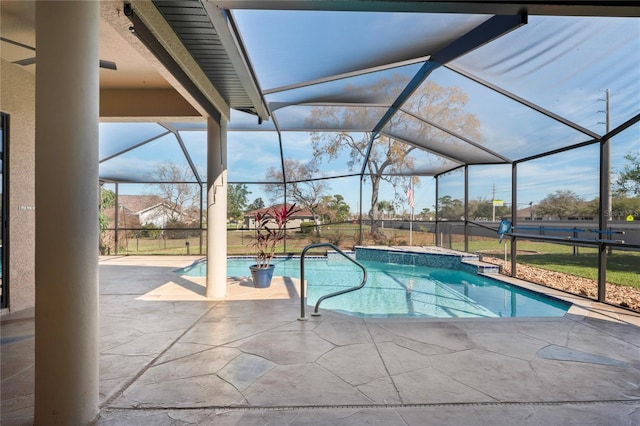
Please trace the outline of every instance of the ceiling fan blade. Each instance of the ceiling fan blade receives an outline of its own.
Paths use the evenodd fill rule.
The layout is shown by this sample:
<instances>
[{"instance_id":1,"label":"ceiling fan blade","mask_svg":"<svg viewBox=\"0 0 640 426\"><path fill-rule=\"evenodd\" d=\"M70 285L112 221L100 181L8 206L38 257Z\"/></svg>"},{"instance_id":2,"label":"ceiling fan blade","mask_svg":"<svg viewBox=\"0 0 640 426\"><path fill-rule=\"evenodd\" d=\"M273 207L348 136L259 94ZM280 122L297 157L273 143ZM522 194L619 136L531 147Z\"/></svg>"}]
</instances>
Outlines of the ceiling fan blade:
<instances>
[{"instance_id":1,"label":"ceiling fan blade","mask_svg":"<svg viewBox=\"0 0 640 426\"><path fill-rule=\"evenodd\" d=\"M35 48L31 46L3 37L0 37L0 41L6 42L29 50L35 51Z\"/></svg>"},{"instance_id":2,"label":"ceiling fan blade","mask_svg":"<svg viewBox=\"0 0 640 426\"><path fill-rule=\"evenodd\" d=\"M102 68L113 70L117 70L117 67L115 62L103 60L99 60L99 66ZM25 66L31 65L36 63L36 57L30 57L32 58L21 59L23 60L14 61L13 63L18 65Z\"/></svg>"},{"instance_id":3,"label":"ceiling fan blade","mask_svg":"<svg viewBox=\"0 0 640 426\"><path fill-rule=\"evenodd\" d=\"M12 62L15 64L24 66L31 65L36 63L36 57L30 57L32 58L28 58Z\"/></svg>"},{"instance_id":4,"label":"ceiling fan blade","mask_svg":"<svg viewBox=\"0 0 640 426\"><path fill-rule=\"evenodd\" d=\"M104 60L100 60L99 62L99 66L102 68L113 70L117 70L116 63L111 61Z\"/></svg>"},{"instance_id":5,"label":"ceiling fan blade","mask_svg":"<svg viewBox=\"0 0 640 426\"><path fill-rule=\"evenodd\" d=\"M6 42L20 47L34 51L37 50L33 47L4 37L0 37L0 41ZM99 67L112 70L118 70L115 62L104 60L99 60ZM32 57L12 62L15 64L23 66L31 65L36 63L36 57Z\"/></svg>"}]
</instances>

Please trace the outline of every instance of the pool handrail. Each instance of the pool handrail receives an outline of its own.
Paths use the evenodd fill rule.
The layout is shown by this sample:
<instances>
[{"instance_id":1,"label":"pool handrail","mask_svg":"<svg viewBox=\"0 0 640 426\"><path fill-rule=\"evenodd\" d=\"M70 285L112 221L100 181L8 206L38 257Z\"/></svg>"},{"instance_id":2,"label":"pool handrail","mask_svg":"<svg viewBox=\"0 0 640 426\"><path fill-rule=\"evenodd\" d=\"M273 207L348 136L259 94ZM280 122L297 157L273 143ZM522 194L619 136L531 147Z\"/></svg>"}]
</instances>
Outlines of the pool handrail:
<instances>
[{"instance_id":1,"label":"pool handrail","mask_svg":"<svg viewBox=\"0 0 640 426\"><path fill-rule=\"evenodd\" d=\"M319 298L315 306L314 312L310 315L317 316L321 315L318 311L321 302L326 299L360 289L366 284L367 278L367 272L364 266L338 248L334 244L328 243L318 243L307 245L303 250L300 257L300 271L301 287L300 291L301 307L301 316L297 319L304 322L308 319L305 315L306 296L305 291L304 266L304 259L307 251L314 248L325 247L329 247L362 269L363 273L363 279L360 285L350 288L334 292L323 296Z\"/></svg>"}]
</instances>

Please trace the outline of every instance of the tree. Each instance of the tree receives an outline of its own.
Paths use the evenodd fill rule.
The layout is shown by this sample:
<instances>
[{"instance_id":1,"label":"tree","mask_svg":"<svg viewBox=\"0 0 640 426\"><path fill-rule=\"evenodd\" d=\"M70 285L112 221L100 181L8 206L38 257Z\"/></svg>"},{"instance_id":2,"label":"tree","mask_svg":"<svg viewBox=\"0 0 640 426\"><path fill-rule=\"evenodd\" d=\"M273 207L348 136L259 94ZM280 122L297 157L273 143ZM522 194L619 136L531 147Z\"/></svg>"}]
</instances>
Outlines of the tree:
<instances>
[{"instance_id":1,"label":"tree","mask_svg":"<svg viewBox=\"0 0 640 426\"><path fill-rule=\"evenodd\" d=\"M312 162L305 163L298 160L288 159L284 159L284 176L282 170L271 166L267 171L267 180L285 182L285 175L286 179L287 198L294 201L299 207L308 209L313 214L316 225L316 231L319 235L319 230L317 219L320 215L320 206L324 195L328 188L327 184L325 180L312 180L314 175L318 172L317 166ZM270 194L273 202L284 199L284 193L285 187L281 184L266 184L265 191Z\"/></svg>"},{"instance_id":2,"label":"tree","mask_svg":"<svg viewBox=\"0 0 640 426\"><path fill-rule=\"evenodd\" d=\"M586 203L571 190L558 190L554 193L550 194L538 204L536 209L539 215L549 217L556 217L562 220L572 217L581 217L585 211Z\"/></svg>"},{"instance_id":3,"label":"tree","mask_svg":"<svg viewBox=\"0 0 640 426\"><path fill-rule=\"evenodd\" d=\"M102 233L106 230L108 226L110 221L108 217L104 212L105 209L115 207L115 192L111 190L104 188L101 184L100 189L100 200L99 223L100 233Z\"/></svg>"},{"instance_id":4,"label":"tree","mask_svg":"<svg viewBox=\"0 0 640 426\"><path fill-rule=\"evenodd\" d=\"M115 192L106 188L102 185L100 185L100 198L99 221L99 249L101 254L107 254L112 241L113 237L105 233L110 223L110 218L105 213L105 209L115 207Z\"/></svg>"},{"instance_id":5,"label":"tree","mask_svg":"<svg viewBox=\"0 0 640 426\"><path fill-rule=\"evenodd\" d=\"M612 214L614 220L626 220L627 217L631 215L636 219L640 217L640 196L630 198L632 197L622 197L613 199L613 210Z\"/></svg>"},{"instance_id":6,"label":"tree","mask_svg":"<svg viewBox=\"0 0 640 426\"><path fill-rule=\"evenodd\" d=\"M590 201L582 201L581 206L579 209L580 217L591 218L597 218L599 215L599 211L600 207L599 202L599 196ZM616 203L614 200L613 204L612 209L615 210ZM607 211L606 216L607 218L609 214Z\"/></svg>"},{"instance_id":7,"label":"tree","mask_svg":"<svg viewBox=\"0 0 640 426\"><path fill-rule=\"evenodd\" d=\"M635 197L617 196L612 199L612 212L606 212L606 218L609 219L609 215L612 220L626 220L629 215L633 216L636 220L640 215L640 196ZM589 216L595 217L599 217L599 198L596 198L587 204L588 208Z\"/></svg>"},{"instance_id":8,"label":"tree","mask_svg":"<svg viewBox=\"0 0 640 426\"><path fill-rule=\"evenodd\" d=\"M247 197L250 192L245 184L232 184L228 186L227 199L227 205L228 217L236 221L241 221L244 213L247 209L248 198Z\"/></svg>"},{"instance_id":9,"label":"tree","mask_svg":"<svg viewBox=\"0 0 640 426\"><path fill-rule=\"evenodd\" d=\"M317 210L320 215L322 219L323 223L329 223L333 221L333 212L330 205L332 201L332 196L328 195L323 195Z\"/></svg>"},{"instance_id":10,"label":"tree","mask_svg":"<svg viewBox=\"0 0 640 426\"><path fill-rule=\"evenodd\" d=\"M458 199L453 199L451 196L447 195L438 199L438 218L441 220L460 220L464 215L464 203Z\"/></svg>"},{"instance_id":11,"label":"tree","mask_svg":"<svg viewBox=\"0 0 640 426\"><path fill-rule=\"evenodd\" d=\"M481 197L474 200L469 200L469 218L475 220L492 220L494 215L493 200L488 199ZM498 218L508 216L510 215L511 211L510 207L502 205L504 206L495 206L495 217Z\"/></svg>"},{"instance_id":12,"label":"tree","mask_svg":"<svg viewBox=\"0 0 640 426\"><path fill-rule=\"evenodd\" d=\"M328 221L334 223L347 221L350 216L350 207L344 200L343 196L339 194L336 194L332 196L323 196L320 208L323 218Z\"/></svg>"},{"instance_id":13,"label":"tree","mask_svg":"<svg viewBox=\"0 0 640 426\"><path fill-rule=\"evenodd\" d=\"M624 158L631 163L630 164L626 164L618 176L616 183L618 193L640 195L640 152L638 153L628 153Z\"/></svg>"},{"instance_id":14,"label":"tree","mask_svg":"<svg viewBox=\"0 0 640 426\"><path fill-rule=\"evenodd\" d=\"M426 207L422 209L422 211L417 215L423 220L433 220L434 211L433 213L430 208Z\"/></svg>"},{"instance_id":15,"label":"tree","mask_svg":"<svg viewBox=\"0 0 640 426\"><path fill-rule=\"evenodd\" d=\"M381 214L383 219L386 212L389 216L390 215L395 212L395 208L393 202L391 201L384 201L384 200L378 202L378 209Z\"/></svg>"},{"instance_id":16,"label":"tree","mask_svg":"<svg viewBox=\"0 0 640 426\"><path fill-rule=\"evenodd\" d=\"M258 210L263 209L265 208L265 204L261 197L257 197L252 203L247 206L247 210L250 211Z\"/></svg>"},{"instance_id":17,"label":"tree","mask_svg":"<svg viewBox=\"0 0 640 426\"><path fill-rule=\"evenodd\" d=\"M156 182L149 185L153 194L158 195L166 199L171 209L170 216L170 220L181 220L182 212L199 197L198 186L192 183L187 183L194 179L193 174L189 166L181 167L172 162L165 162L159 164L149 178Z\"/></svg>"},{"instance_id":18,"label":"tree","mask_svg":"<svg viewBox=\"0 0 640 426\"><path fill-rule=\"evenodd\" d=\"M408 119L408 114L396 114L387 125L385 135L368 132L357 134L344 131L338 133L312 132L311 137L314 150L314 161L333 161L345 150L349 156L348 167L352 170L361 167L371 141L372 145L366 166L367 178L372 184L370 217L372 221L371 233L376 234L378 230L379 208L378 196L382 179L388 181L396 188L401 185L406 186L406 177L414 168L414 161L410 154L417 146L398 141L386 134L412 135L416 142L437 140L442 143L455 139L451 135L436 128L423 121ZM481 142L479 130L480 124L476 116L464 111L468 98L467 94L457 87L443 87L431 81L426 81L402 108L415 116L428 118L432 122L438 122L450 131ZM314 109L308 121L316 128L335 127L336 122L342 122L345 127L357 123L375 122L379 119L376 111L355 107L342 107L322 106ZM407 80L396 75L392 78L384 79L376 84L376 92L395 96L396 88L405 84Z\"/></svg>"}]
</instances>

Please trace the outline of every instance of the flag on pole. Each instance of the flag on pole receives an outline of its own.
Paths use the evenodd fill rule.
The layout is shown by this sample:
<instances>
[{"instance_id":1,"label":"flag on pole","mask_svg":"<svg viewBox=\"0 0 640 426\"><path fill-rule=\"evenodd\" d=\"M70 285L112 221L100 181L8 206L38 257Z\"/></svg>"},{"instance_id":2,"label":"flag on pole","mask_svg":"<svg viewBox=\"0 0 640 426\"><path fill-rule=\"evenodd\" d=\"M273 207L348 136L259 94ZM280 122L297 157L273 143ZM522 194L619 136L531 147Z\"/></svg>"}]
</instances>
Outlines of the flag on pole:
<instances>
[{"instance_id":1,"label":"flag on pole","mask_svg":"<svg viewBox=\"0 0 640 426\"><path fill-rule=\"evenodd\" d=\"M408 201L409 206L414 209L414 205L413 192L411 188L412 187L407 187L406 190L406 194Z\"/></svg>"}]
</instances>

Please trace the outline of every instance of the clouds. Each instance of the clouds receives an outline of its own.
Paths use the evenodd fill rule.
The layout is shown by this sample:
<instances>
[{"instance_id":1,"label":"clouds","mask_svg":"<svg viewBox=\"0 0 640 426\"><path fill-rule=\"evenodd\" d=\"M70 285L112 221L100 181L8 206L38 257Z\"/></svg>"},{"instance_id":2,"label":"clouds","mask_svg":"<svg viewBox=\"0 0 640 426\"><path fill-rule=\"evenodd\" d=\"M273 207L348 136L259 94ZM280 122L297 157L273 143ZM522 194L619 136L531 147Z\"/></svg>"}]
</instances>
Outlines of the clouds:
<instances>
[{"instance_id":1,"label":"clouds","mask_svg":"<svg viewBox=\"0 0 640 426\"><path fill-rule=\"evenodd\" d=\"M228 132L228 138L227 158L228 170L228 180L234 182L262 182L266 181L266 172L269 167L281 167L279 143L277 133L273 132Z\"/></svg>"},{"instance_id":2,"label":"clouds","mask_svg":"<svg viewBox=\"0 0 640 426\"><path fill-rule=\"evenodd\" d=\"M559 190L571 190L584 200L591 200L599 195L599 145L595 145L529 162L523 163L518 166L518 198L522 200L538 202L549 194Z\"/></svg>"}]
</instances>

